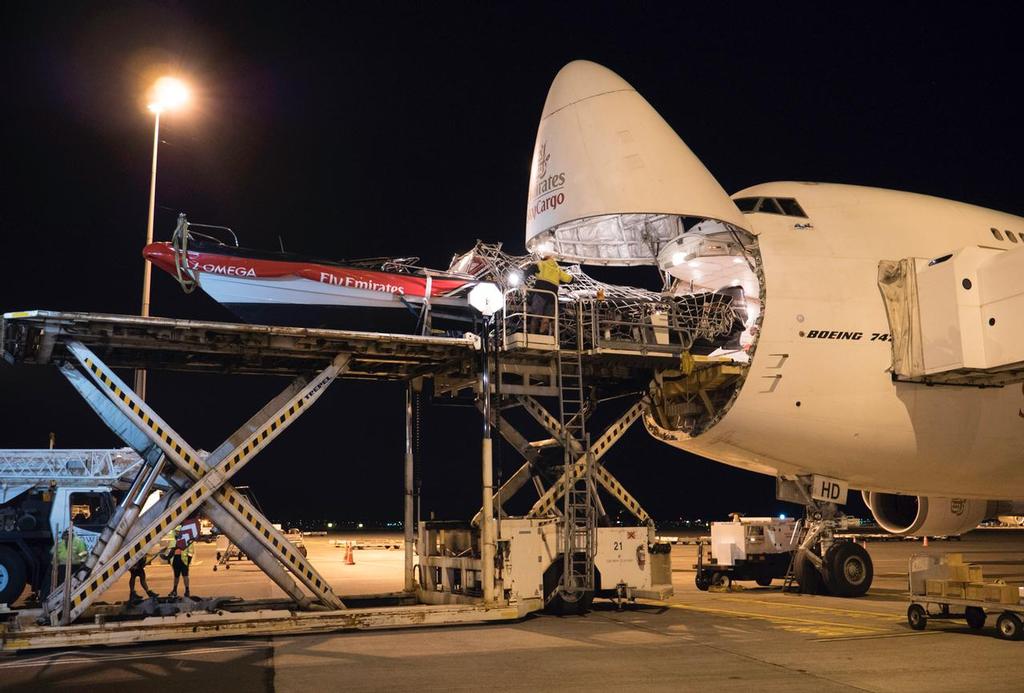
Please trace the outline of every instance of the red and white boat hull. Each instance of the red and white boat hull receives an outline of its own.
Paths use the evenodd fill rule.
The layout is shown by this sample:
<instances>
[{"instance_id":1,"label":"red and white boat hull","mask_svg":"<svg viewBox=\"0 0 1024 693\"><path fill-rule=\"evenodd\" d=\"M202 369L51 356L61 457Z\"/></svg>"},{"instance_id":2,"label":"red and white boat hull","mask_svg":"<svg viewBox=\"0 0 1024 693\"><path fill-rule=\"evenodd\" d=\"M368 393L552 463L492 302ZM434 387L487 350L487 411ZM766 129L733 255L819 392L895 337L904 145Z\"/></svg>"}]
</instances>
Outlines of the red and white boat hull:
<instances>
[{"instance_id":1,"label":"red and white boat hull","mask_svg":"<svg viewBox=\"0 0 1024 693\"><path fill-rule=\"evenodd\" d=\"M472 314L464 295L464 290L474 282L461 278L420 276L308 261L262 257L247 257L244 250L216 247L219 252L191 251L187 252L187 265L202 290L241 319L249 323L391 332L410 332L416 328L429 284L430 304L434 323L471 322ZM174 252L167 243L154 243L144 249L145 257L169 274L176 275Z\"/></svg>"}]
</instances>

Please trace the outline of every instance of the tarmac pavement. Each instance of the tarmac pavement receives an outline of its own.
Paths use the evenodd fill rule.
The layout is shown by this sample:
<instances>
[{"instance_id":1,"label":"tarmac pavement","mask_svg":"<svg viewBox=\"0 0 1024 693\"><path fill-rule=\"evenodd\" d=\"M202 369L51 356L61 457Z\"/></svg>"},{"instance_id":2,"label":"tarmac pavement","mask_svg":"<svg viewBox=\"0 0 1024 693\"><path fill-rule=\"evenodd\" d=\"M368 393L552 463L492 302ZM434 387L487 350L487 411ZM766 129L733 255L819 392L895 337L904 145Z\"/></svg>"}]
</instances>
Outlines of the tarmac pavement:
<instances>
[{"instance_id":1,"label":"tarmac pavement","mask_svg":"<svg viewBox=\"0 0 1024 693\"><path fill-rule=\"evenodd\" d=\"M664 603L643 603L620 611L599 602L588 615L572 617L535 616L505 624L174 643L111 649L95 648L0 656L0 689L14 691L71 688L78 690L272 691L349 690L603 690L884 691L1020 691L1020 664L1024 643L998 640L991 617L983 631L972 631L961 621L930 621L925 631L911 631L906 623L905 575L910 554L954 551L983 566L987 577L1004 577L1010 584L1024 582L1024 533L978 531L959 542L932 542L926 550L917 542L868 542L876 573L875 585L865 598L849 599L782 593L780 580L765 589L746 582L733 592L700 592L693 586L694 547L679 545L672 550L676 596ZM310 557L341 595L401 589L402 551L355 551L356 566L344 566L342 552L321 539L309 540ZM275 596L277 591L251 564L238 563L214 573L205 546L193 571L193 592L206 595L224 592L253 598ZM151 584L166 592L171 574L153 570Z\"/></svg>"}]
</instances>

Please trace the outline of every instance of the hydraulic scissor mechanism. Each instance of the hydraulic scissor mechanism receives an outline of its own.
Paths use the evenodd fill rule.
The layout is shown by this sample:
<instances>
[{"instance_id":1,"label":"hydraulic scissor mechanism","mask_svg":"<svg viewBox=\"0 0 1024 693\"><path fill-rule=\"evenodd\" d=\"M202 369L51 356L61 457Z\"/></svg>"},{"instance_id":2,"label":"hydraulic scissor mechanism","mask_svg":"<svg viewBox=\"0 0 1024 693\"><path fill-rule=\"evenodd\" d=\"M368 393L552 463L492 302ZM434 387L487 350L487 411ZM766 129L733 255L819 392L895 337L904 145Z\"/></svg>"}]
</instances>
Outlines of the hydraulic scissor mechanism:
<instances>
[{"instance_id":1,"label":"hydraulic scissor mechanism","mask_svg":"<svg viewBox=\"0 0 1024 693\"><path fill-rule=\"evenodd\" d=\"M62 589L52 593L45 607L51 623L70 624L111 585L164 539L168 532L202 507L204 513L300 606L308 606L310 598L293 579L297 579L322 605L336 609L345 607L319 573L251 503L231 486L229 480L316 402L336 377L345 371L350 357L342 353L314 377L299 377L211 453L206 456L192 447L88 348L72 340L66 346L74 361L63 364L61 371L109 427L146 461L81 571ZM140 514L141 502L161 474L173 490L145 513Z\"/></svg>"},{"instance_id":2,"label":"hydraulic scissor mechanism","mask_svg":"<svg viewBox=\"0 0 1024 693\"><path fill-rule=\"evenodd\" d=\"M560 608L583 608L589 602L595 589L593 559L596 548L592 535L589 539L587 533L608 522L605 504L598 492L599 488L616 500L642 524L653 526L651 518L640 504L600 461L642 415L647 405L646 399L637 399L595 441L588 437L582 440L569 429L536 398L529 396L515 396L502 408L506 411L521 407L551 437L531 442L495 408L492 412L492 422L504 438L523 458L524 462L493 495L493 506L499 519L508 516L505 507L524 487L532 484L537 497L524 517L536 519L549 518L563 523L558 553L562 556L561 576L557 588L545 596L549 606L558 601ZM546 452L561 447L564 453L556 460ZM480 525L480 512L473 519L473 525ZM584 411L593 412L590 401Z\"/></svg>"}]
</instances>

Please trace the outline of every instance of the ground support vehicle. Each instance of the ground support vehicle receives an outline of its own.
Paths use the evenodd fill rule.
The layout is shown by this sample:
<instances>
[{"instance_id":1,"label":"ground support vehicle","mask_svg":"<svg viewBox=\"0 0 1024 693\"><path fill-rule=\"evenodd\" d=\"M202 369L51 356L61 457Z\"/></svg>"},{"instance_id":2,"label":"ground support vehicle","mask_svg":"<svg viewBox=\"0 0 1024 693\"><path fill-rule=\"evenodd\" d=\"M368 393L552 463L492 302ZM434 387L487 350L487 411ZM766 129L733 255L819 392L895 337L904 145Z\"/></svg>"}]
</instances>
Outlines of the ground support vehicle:
<instances>
[{"instance_id":1,"label":"ground support vehicle","mask_svg":"<svg viewBox=\"0 0 1024 693\"><path fill-rule=\"evenodd\" d=\"M46 449L0 450L0 604L14 604L28 584L33 592L39 592L52 582L51 558L57 538L73 522L75 537L82 540L87 550L92 550L117 510L111 491L129 489L132 477L142 468L143 460L133 450L115 449Z\"/></svg>"},{"instance_id":2,"label":"ground support vehicle","mask_svg":"<svg viewBox=\"0 0 1024 693\"><path fill-rule=\"evenodd\" d=\"M657 541L651 526L596 527L593 590L583 597L587 606L595 598L610 599L621 607L638 599L663 600L672 594L670 543ZM515 517L502 519L498 533L498 579L505 594L557 606L548 610L563 612L577 609L575 604L566 604L557 596L564 569L559 522L552 518ZM479 542L479 531L468 522L428 521L421 523L417 546L419 582L429 597L442 601L481 594L480 559L473 547Z\"/></svg>"},{"instance_id":3,"label":"ground support vehicle","mask_svg":"<svg viewBox=\"0 0 1024 693\"><path fill-rule=\"evenodd\" d=\"M937 557L929 555L915 555L910 558L908 575L909 589L909 605L907 611L908 625L915 630L925 630L928 620L965 620L969 627L976 630L984 627L990 615L997 614L995 625L998 637L1007 640L1024 640L1024 606L1018 598L1016 603L1006 603L989 600L972 599L926 594L926 580L942 575L944 566L939 563Z\"/></svg>"},{"instance_id":4,"label":"ground support vehicle","mask_svg":"<svg viewBox=\"0 0 1024 693\"><path fill-rule=\"evenodd\" d=\"M739 518L732 522L716 522L711 524L711 536L698 543L695 583L699 590L706 591L712 586L728 588L733 581L753 581L762 586L769 586L773 579L786 577L797 547L798 522L793 519L759 518Z\"/></svg>"},{"instance_id":5,"label":"ground support vehicle","mask_svg":"<svg viewBox=\"0 0 1024 693\"><path fill-rule=\"evenodd\" d=\"M506 341L505 315L488 317L480 334L446 337L188 321L146 317L36 311L6 314L0 322L1 357L10 364L54 365L105 424L146 461L131 487L148 488L159 477L170 490L144 513L122 501L117 510L127 521L107 523L108 544L95 550L62 591L0 629L0 647L7 650L195 638L460 623L515 619L544 608L560 612L585 610L594 597L609 596L620 602L672 593L667 569L655 576L654 565L667 566L666 546L653 541L653 520L604 464L603 458L650 407L645 390L653 373L679 362L683 341L648 339L649 330L634 331L643 342L604 347L585 300L570 299L564 313L556 302L553 315L538 316L554 323L553 344L534 349L529 338ZM274 524L232 483L232 478L310 408L334 381L347 379L401 382L406 385L404 590L389 595L340 595ZM223 601L212 611L130 619L123 605L105 605L99 598L177 525L200 511L288 596L275 606ZM476 403L485 424L481 454L481 510L470 523L468 551L457 555L426 540L416 557L415 410L426 398L458 398ZM121 379L115 369L137 368L293 377L293 381L211 452L202 454ZM496 488L492 452L499 435L523 458L523 465ZM543 538L506 534L514 525L505 504L523 488L537 493L520 530ZM637 520L632 527L612 527L608 503L616 503ZM545 553L549 556L539 586L528 573ZM539 439L526 439L524 425L539 429ZM521 297L508 302L513 309L525 303ZM519 314L520 326L536 315Z\"/></svg>"},{"instance_id":6,"label":"ground support vehicle","mask_svg":"<svg viewBox=\"0 0 1024 693\"><path fill-rule=\"evenodd\" d=\"M230 561L241 561L247 558L239 548L225 536L221 534L216 541L216 552L215 556L216 560L213 570L217 571L219 567L223 567L225 570L230 569Z\"/></svg>"}]
</instances>

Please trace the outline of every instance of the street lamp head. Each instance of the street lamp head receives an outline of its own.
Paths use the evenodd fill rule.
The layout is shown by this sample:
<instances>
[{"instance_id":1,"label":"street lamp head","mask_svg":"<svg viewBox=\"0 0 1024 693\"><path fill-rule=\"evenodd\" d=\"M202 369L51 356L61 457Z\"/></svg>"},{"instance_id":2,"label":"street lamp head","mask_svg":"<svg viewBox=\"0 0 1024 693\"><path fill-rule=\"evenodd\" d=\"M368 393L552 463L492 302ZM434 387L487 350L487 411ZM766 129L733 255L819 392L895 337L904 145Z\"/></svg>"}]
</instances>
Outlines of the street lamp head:
<instances>
[{"instance_id":1,"label":"street lamp head","mask_svg":"<svg viewBox=\"0 0 1024 693\"><path fill-rule=\"evenodd\" d=\"M190 91L183 81L174 77L166 76L157 80L152 89L152 100L148 107L151 112L159 114L165 111L179 109L187 103L190 97Z\"/></svg>"}]
</instances>

